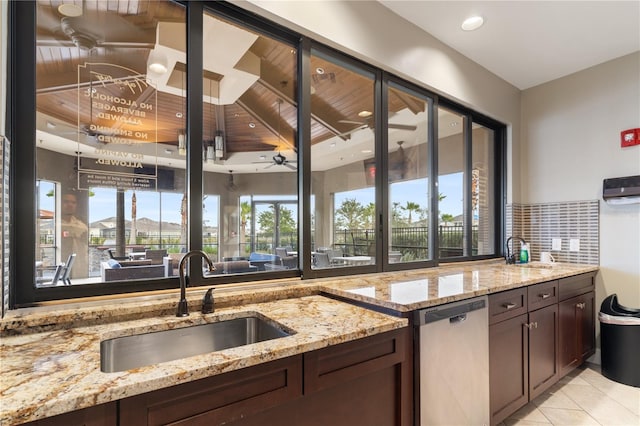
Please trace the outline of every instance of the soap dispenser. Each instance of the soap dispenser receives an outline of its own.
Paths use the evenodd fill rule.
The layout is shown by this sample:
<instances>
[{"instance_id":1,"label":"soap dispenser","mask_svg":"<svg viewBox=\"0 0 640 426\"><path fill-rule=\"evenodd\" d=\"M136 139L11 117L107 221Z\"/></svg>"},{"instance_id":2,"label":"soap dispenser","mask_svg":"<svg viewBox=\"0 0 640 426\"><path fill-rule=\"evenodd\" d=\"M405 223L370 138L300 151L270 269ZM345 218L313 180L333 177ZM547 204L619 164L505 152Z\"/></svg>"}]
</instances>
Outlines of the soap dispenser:
<instances>
[{"instance_id":1,"label":"soap dispenser","mask_svg":"<svg viewBox=\"0 0 640 426\"><path fill-rule=\"evenodd\" d=\"M524 264L529 262L530 255L529 251L529 247L527 243L523 243L521 246L520 253L520 263Z\"/></svg>"}]
</instances>

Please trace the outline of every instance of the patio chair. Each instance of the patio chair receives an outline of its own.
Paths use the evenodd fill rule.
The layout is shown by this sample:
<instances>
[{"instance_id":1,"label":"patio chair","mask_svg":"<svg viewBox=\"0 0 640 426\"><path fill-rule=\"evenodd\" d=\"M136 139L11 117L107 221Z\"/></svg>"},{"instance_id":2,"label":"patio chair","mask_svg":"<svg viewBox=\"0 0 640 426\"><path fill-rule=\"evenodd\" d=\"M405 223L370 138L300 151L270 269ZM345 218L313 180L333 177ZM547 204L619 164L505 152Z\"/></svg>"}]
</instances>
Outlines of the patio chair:
<instances>
[{"instance_id":1,"label":"patio chair","mask_svg":"<svg viewBox=\"0 0 640 426\"><path fill-rule=\"evenodd\" d=\"M37 281L37 286L39 287L43 287L56 286L65 268L65 263L61 263L56 266L56 267L51 281L45 281L43 280L47 278L38 278Z\"/></svg>"},{"instance_id":2,"label":"patio chair","mask_svg":"<svg viewBox=\"0 0 640 426\"><path fill-rule=\"evenodd\" d=\"M76 255L76 253L72 253L68 258L66 263L64 264L63 269L62 275L60 277L60 281L61 281L66 285L71 285L70 276L73 265L75 261Z\"/></svg>"},{"instance_id":3,"label":"patio chair","mask_svg":"<svg viewBox=\"0 0 640 426\"><path fill-rule=\"evenodd\" d=\"M130 257L128 256L115 256L112 250L114 250L110 248L108 249L107 250L111 260L112 259L118 261L126 260L130 260Z\"/></svg>"},{"instance_id":4,"label":"patio chair","mask_svg":"<svg viewBox=\"0 0 640 426\"><path fill-rule=\"evenodd\" d=\"M167 250L165 249L146 249L145 252L145 259L148 260L152 260L151 264L163 264L163 258L167 256Z\"/></svg>"}]
</instances>

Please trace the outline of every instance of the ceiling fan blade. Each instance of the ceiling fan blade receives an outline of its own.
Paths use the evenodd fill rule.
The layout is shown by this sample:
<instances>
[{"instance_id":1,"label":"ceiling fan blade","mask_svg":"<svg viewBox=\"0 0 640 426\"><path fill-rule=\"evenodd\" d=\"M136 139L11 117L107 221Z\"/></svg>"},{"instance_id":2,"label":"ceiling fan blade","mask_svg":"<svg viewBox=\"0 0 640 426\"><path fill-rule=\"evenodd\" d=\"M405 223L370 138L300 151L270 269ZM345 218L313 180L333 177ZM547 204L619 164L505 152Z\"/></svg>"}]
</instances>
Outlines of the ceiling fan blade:
<instances>
[{"instance_id":1,"label":"ceiling fan blade","mask_svg":"<svg viewBox=\"0 0 640 426\"><path fill-rule=\"evenodd\" d=\"M292 170L297 170L297 168L295 166L291 165L288 163L284 163L283 165L288 168Z\"/></svg>"},{"instance_id":2,"label":"ceiling fan blade","mask_svg":"<svg viewBox=\"0 0 640 426\"><path fill-rule=\"evenodd\" d=\"M399 124L389 123L387 128L394 129L404 130L408 130L412 131L417 129L417 126L413 125L409 125Z\"/></svg>"},{"instance_id":3,"label":"ceiling fan blade","mask_svg":"<svg viewBox=\"0 0 640 426\"><path fill-rule=\"evenodd\" d=\"M341 123L350 124L365 125L366 123L362 121L344 120L340 120L337 122Z\"/></svg>"}]
</instances>

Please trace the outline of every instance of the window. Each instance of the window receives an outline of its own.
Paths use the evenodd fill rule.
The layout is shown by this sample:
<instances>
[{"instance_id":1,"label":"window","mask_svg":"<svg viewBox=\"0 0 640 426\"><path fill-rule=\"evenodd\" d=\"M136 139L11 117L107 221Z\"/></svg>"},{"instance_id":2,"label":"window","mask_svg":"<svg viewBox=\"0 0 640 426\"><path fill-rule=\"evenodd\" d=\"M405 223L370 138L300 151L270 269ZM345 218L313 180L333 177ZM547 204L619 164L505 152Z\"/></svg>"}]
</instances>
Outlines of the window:
<instances>
[{"instance_id":1,"label":"window","mask_svg":"<svg viewBox=\"0 0 640 426\"><path fill-rule=\"evenodd\" d=\"M429 245L430 196L429 177L431 172L430 168L431 144L429 140L430 116L429 99L413 93L405 88L392 84L388 91L388 153L389 223L390 232L388 258L389 263L402 263L432 260L432 249Z\"/></svg>"},{"instance_id":2,"label":"window","mask_svg":"<svg viewBox=\"0 0 640 426\"><path fill-rule=\"evenodd\" d=\"M51 3L11 2L11 12L20 23L11 29L19 53L37 48L33 59L22 55L12 58L24 79L12 91L10 113L20 117L11 133L15 194L37 192L35 197L17 197L12 210L18 239L11 240L15 261L13 285L15 307L50 300L177 287L177 266L186 250L203 249L214 262L239 262L244 268L220 268L217 274L203 276L191 261L190 276L193 286L302 275L306 278L431 266L442 262L495 256L502 226L503 127L499 123L376 68L222 2L174 2L167 0L116 11L83 1L79 17L62 17ZM69 280L53 284L53 273L74 258Z\"/></svg>"},{"instance_id":3,"label":"window","mask_svg":"<svg viewBox=\"0 0 640 426\"><path fill-rule=\"evenodd\" d=\"M375 265L377 233L374 225L376 216L375 179L376 155L374 93L375 74L314 50L310 60L311 98L311 193L314 198L314 209L312 213L314 220L312 256L312 269L324 269L339 266ZM356 256L358 261L346 258Z\"/></svg>"}]
</instances>

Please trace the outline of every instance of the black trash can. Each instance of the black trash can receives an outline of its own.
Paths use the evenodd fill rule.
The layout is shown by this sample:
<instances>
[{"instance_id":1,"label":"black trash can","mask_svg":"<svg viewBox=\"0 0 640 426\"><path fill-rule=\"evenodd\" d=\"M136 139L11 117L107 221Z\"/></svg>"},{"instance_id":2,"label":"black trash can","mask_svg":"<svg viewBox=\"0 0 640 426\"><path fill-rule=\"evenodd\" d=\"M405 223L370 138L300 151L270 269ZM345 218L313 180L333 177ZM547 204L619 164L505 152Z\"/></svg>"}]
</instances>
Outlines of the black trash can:
<instances>
[{"instance_id":1,"label":"black trash can","mask_svg":"<svg viewBox=\"0 0 640 426\"><path fill-rule=\"evenodd\" d=\"M599 316L601 335L601 350L602 374L614 381L640 388L640 310L623 306L618 303L616 293L606 297L601 306Z\"/></svg>"}]
</instances>

